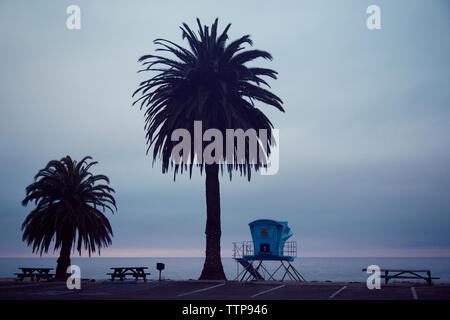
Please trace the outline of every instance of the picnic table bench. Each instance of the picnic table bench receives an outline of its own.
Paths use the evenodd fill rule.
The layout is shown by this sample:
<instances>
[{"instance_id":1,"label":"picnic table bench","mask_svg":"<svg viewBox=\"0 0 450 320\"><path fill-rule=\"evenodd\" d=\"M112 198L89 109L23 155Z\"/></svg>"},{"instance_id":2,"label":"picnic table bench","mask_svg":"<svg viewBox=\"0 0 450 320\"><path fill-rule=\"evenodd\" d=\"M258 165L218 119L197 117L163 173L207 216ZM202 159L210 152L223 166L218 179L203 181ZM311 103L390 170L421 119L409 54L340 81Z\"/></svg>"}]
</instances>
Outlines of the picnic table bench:
<instances>
[{"instance_id":1,"label":"picnic table bench","mask_svg":"<svg viewBox=\"0 0 450 320\"><path fill-rule=\"evenodd\" d=\"M145 269L148 269L148 267L110 267L114 271L106 274L111 276L111 280L113 281L117 278L119 278L122 282L125 278L126 279L127 274L133 276L136 280L136 282L139 278L143 278L143 279L146 283L147 279L146 276L151 274L145 272Z\"/></svg>"},{"instance_id":2,"label":"picnic table bench","mask_svg":"<svg viewBox=\"0 0 450 320\"><path fill-rule=\"evenodd\" d=\"M432 279L441 279L438 277L431 277L431 270L416 270L394 269L380 269L381 274L382 272L381 278L385 278L385 284L387 284L390 279L421 279L426 281L430 285L432 285ZM366 272L367 270L365 267L362 271Z\"/></svg>"},{"instance_id":3,"label":"picnic table bench","mask_svg":"<svg viewBox=\"0 0 450 320\"><path fill-rule=\"evenodd\" d=\"M42 279L46 279L48 281L50 280L55 276L49 272L54 269L52 268L47 268L25 267L21 267L20 270L22 270L22 273L15 273L20 281L22 281L26 278L29 277L33 282L36 278L36 281L39 281L42 277Z\"/></svg>"}]
</instances>

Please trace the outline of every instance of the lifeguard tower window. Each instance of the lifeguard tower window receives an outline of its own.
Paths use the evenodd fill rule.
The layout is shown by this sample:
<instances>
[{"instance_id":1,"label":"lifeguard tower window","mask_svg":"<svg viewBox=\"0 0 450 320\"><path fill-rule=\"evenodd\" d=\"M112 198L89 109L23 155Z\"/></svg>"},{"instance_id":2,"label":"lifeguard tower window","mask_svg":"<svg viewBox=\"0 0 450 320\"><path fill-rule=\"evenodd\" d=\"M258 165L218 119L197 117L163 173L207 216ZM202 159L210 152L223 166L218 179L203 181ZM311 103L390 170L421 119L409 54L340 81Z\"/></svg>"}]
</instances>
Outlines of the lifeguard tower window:
<instances>
[{"instance_id":1,"label":"lifeguard tower window","mask_svg":"<svg viewBox=\"0 0 450 320\"><path fill-rule=\"evenodd\" d=\"M271 254L270 249L270 244L265 243L261 243L260 246L260 252L258 253L263 254Z\"/></svg>"}]
</instances>

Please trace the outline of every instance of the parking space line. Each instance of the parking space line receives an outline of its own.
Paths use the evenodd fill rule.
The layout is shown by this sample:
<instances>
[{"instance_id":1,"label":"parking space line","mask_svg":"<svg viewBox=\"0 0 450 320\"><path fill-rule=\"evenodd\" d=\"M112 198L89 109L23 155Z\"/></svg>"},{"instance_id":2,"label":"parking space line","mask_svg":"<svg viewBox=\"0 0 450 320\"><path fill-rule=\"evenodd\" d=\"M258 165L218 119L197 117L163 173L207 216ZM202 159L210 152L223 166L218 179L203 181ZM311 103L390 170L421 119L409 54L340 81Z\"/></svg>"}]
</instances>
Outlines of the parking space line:
<instances>
[{"instance_id":1,"label":"parking space line","mask_svg":"<svg viewBox=\"0 0 450 320\"><path fill-rule=\"evenodd\" d=\"M280 285L280 286L269 289L258 293L251 296L251 298L267 293L281 288L287 286L285 285Z\"/></svg>"},{"instance_id":2,"label":"parking space line","mask_svg":"<svg viewBox=\"0 0 450 320\"><path fill-rule=\"evenodd\" d=\"M344 286L338 290L329 297L329 299L333 299L335 297L341 292L348 287L346 286Z\"/></svg>"},{"instance_id":3,"label":"parking space line","mask_svg":"<svg viewBox=\"0 0 450 320\"><path fill-rule=\"evenodd\" d=\"M226 284L226 282L222 282L224 283L220 283L220 284L209 287L196 290L184 293L178 295L180 298L180 296L184 296L196 293L201 292L212 289L217 287L222 286Z\"/></svg>"},{"instance_id":4,"label":"parking space line","mask_svg":"<svg viewBox=\"0 0 450 320\"><path fill-rule=\"evenodd\" d=\"M411 287L411 289L412 295L414 300L418 300L418 298L417 293L414 287Z\"/></svg>"}]
</instances>

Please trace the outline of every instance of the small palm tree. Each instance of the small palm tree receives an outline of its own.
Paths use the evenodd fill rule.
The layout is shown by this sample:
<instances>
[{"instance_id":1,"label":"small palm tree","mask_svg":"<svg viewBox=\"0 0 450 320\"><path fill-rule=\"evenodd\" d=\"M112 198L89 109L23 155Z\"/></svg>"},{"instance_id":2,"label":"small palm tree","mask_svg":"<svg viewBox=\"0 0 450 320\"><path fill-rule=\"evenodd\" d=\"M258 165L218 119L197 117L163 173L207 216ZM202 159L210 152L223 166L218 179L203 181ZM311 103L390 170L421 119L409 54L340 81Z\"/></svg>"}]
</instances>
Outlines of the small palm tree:
<instances>
[{"instance_id":1,"label":"small palm tree","mask_svg":"<svg viewBox=\"0 0 450 320\"><path fill-rule=\"evenodd\" d=\"M97 248L100 254L100 247L106 247L111 244L112 230L110 223L103 213L108 210L114 213L114 209L117 210L115 199L111 194L115 191L107 185L98 182L104 181L109 185L109 178L104 175L94 175L88 170L98 162L87 162L93 158L88 156L77 162L66 156L59 161L55 160L50 161L45 168L40 170L35 177L35 182L26 187L26 196L22 203L25 207L29 202L35 201L36 208L29 213L22 225L23 239L28 245L32 244L33 252L47 253L54 239L54 251L60 249L60 255L58 260L55 279L62 280L67 278L66 270L70 263L70 253L74 245L81 256L82 247L89 252L89 257Z\"/></svg>"},{"instance_id":2,"label":"small palm tree","mask_svg":"<svg viewBox=\"0 0 450 320\"><path fill-rule=\"evenodd\" d=\"M140 103L141 110L145 106L146 136L149 150L153 145L153 163L160 155L162 159L162 172L166 173L171 163L174 168L174 179L178 172L189 169L191 175L197 151L191 152L188 161L172 164L172 149L178 143L171 140L172 132L177 129L185 129L194 137L194 121L202 121L203 130L218 129L225 137L227 129L257 130L264 129L268 132L269 141L268 154L272 143L272 122L256 107L255 101L270 105L283 112L281 99L262 86L269 84L261 77L265 76L276 79L277 72L270 69L246 66L246 64L258 58L273 59L268 52L259 50L245 50L245 44L253 45L249 35L245 35L227 45L227 33L231 25L229 23L222 33L218 34L218 18L211 27L202 26L198 18L198 36L184 23L181 28L183 39L187 39L190 50L164 39L157 39L153 42L160 46L157 51L168 52L173 57L166 57L159 55L144 55L139 60L145 67L144 71L154 71L158 74L146 81L141 82L139 88L134 92L133 97L137 94L141 95L133 104ZM250 180L252 167L255 171L266 164L250 161L247 149L244 162L229 163L224 157L220 163L198 164L201 172L205 169L206 175L206 200L207 206L206 237L206 258L200 279L226 279L220 257L220 239L221 235L220 212L219 170L227 169L231 180L233 170L238 170Z\"/></svg>"}]
</instances>

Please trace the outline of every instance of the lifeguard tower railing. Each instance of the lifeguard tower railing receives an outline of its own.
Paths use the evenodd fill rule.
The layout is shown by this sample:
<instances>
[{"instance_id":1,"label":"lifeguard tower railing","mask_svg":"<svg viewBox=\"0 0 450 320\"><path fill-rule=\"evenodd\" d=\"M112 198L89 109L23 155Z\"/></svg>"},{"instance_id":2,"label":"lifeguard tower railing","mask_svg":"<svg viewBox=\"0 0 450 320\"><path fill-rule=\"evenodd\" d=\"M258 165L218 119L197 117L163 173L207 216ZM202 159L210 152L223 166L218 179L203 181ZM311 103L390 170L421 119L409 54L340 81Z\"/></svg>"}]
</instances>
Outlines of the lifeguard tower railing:
<instances>
[{"instance_id":1,"label":"lifeguard tower railing","mask_svg":"<svg viewBox=\"0 0 450 320\"><path fill-rule=\"evenodd\" d=\"M281 282L286 278L296 281L306 281L303 277L295 268L291 263L297 256L297 241L291 241L285 242L281 249L281 255L275 255L258 252L255 256L253 241L243 241L241 242L233 242L233 259L235 259L237 263L236 277L235 280L243 281L254 280L264 281L265 280L278 280L274 277L279 271L282 272ZM270 271L263 263L263 261L279 261L280 265L274 271ZM244 268L240 272L239 264Z\"/></svg>"},{"instance_id":2,"label":"lifeguard tower railing","mask_svg":"<svg viewBox=\"0 0 450 320\"><path fill-rule=\"evenodd\" d=\"M253 241L244 241L240 242L233 242L233 259L242 258L245 256L250 256L255 254L254 251L254 245ZM286 256L296 258L297 256L297 242L295 241L287 241L289 242L285 242L284 246L282 246L282 256Z\"/></svg>"}]
</instances>

